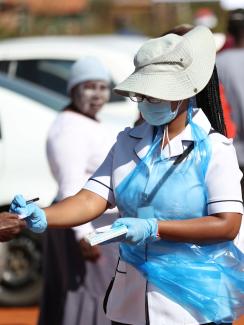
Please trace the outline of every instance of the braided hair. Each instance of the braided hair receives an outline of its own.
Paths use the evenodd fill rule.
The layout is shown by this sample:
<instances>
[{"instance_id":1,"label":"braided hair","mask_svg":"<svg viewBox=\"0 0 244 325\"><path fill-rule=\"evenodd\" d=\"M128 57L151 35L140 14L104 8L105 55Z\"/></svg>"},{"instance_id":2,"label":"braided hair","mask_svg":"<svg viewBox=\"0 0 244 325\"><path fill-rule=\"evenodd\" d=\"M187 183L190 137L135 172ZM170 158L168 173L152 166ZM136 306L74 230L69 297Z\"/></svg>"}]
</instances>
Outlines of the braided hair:
<instances>
[{"instance_id":1,"label":"braided hair","mask_svg":"<svg viewBox=\"0 0 244 325\"><path fill-rule=\"evenodd\" d=\"M201 108L209 120L214 130L226 136L227 132L226 133L226 128L224 120L223 111L220 98L219 87L219 82L216 65L215 66L211 77L208 83L202 91L196 95L197 107Z\"/></svg>"}]
</instances>

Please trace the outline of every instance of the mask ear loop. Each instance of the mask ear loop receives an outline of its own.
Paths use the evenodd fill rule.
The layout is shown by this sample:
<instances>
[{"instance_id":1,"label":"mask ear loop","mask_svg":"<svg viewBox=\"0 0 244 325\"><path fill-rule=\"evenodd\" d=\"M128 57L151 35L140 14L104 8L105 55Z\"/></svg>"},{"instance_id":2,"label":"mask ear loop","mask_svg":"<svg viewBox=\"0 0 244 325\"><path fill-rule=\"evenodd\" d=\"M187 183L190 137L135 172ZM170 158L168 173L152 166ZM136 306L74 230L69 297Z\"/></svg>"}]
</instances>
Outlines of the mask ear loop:
<instances>
[{"instance_id":1,"label":"mask ear loop","mask_svg":"<svg viewBox=\"0 0 244 325\"><path fill-rule=\"evenodd\" d=\"M171 157L171 148L169 136L168 129L168 125L166 125L165 130L167 142L169 150L169 160Z\"/></svg>"},{"instance_id":2,"label":"mask ear loop","mask_svg":"<svg viewBox=\"0 0 244 325\"><path fill-rule=\"evenodd\" d=\"M169 136L168 129L168 124L166 124L164 128L164 132L163 136L162 143L164 146L165 137L166 137L169 153L169 160L171 157L171 148ZM174 112L175 112L176 116L175 114L176 117L178 113L178 111L183 102L183 100L180 100L178 103L176 108Z\"/></svg>"},{"instance_id":3,"label":"mask ear loop","mask_svg":"<svg viewBox=\"0 0 244 325\"><path fill-rule=\"evenodd\" d=\"M169 136L168 131L168 125L167 123L164 127L162 141L162 148L164 148L165 138L167 141L166 145L168 145L169 155L169 160L171 157L171 148Z\"/></svg>"},{"instance_id":4,"label":"mask ear loop","mask_svg":"<svg viewBox=\"0 0 244 325\"><path fill-rule=\"evenodd\" d=\"M176 111L178 115L178 111L184 100L180 100L177 105L177 107L175 111Z\"/></svg>"},{"instance_id":5,"label":"mask ear loop","mask_svg":"<svg viewBox=\"0 0 244 325\"><path fill-rule=\"evenodd\" d=\"M167 125L164 125L163 130L162 144L162 149L164 147L165 137L165 130Z\"/></svg>"}]
</instances>

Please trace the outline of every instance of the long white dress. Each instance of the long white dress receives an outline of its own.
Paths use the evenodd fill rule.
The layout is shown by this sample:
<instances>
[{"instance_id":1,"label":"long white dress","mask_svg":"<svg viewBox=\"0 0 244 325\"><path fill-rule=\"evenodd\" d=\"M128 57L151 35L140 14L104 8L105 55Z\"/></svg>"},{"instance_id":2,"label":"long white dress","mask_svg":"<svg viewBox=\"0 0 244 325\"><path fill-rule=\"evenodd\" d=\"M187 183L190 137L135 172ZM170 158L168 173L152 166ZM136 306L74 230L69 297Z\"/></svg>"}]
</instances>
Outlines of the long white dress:
<instances>
[{"instance_id":1,"label":"long white dress","mask_svg":"<svg viewBox=\"0 0 244 325\"><path fill-rule=\"evenodd\" d=\"M114 141L114 135L106 128L98 122L75 112L67 110L59 114L50 130L47 143L47 150L48 158L52 172L58 184L58 188L57 201L74 194L78 192L89 178L103 161ZM108 325L112 323L107 319L102 308L102 304L105 292L114 273L118 257L118 251L116 243L104 246L100 246L102 251L102 256L96 263L86 262L86 272L84 284L77 289L68 291L65 297L62 325ZM73 228L75 232L75 236L77 240L81 239L85 233L89 232L94 228L111 224L117 217L117 211L115 208L113 211L106 213L92 223Z\"/></svg>"}]
</instances>

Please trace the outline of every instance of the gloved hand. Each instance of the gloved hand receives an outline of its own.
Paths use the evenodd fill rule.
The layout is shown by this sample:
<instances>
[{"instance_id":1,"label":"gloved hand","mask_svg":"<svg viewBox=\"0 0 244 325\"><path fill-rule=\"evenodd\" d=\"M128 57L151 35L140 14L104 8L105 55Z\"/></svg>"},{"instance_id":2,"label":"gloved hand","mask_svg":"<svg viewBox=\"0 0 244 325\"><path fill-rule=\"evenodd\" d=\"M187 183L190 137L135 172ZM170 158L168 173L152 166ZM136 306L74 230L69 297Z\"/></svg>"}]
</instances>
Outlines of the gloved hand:
<instances>
[{"instance_id":1,"label":"gloved hand","mask_svg":"<svg viewBox=\"0 0 244 325\"><path fill-rule=\"evenodd\" d=\"M126 241L132 244L141 245L148 241L157 239L158 228L158 224L157 219L153 218L143 219L138 218L124 217L126 218L121 218L117 220L113 223L112 228L119 226L124 225L128 228L128 232L126 234L125 241Z\"/></svg>"},{"instance_id":2,"label":"gloved hand","mask_svg":"<svg viewBox=\"0 0 244 325\"><path fill-rule=\"evenodd\" d=\"M40 208L34 203L26 204L26 201L22 195L16 195L11 203L10 208L10 212L12 212L20 215L25 216L25 220L27 224L27 228L36 233L40 233L44 232L47 226L46 216L44 210Z\"/></svg>"}]
</instances>

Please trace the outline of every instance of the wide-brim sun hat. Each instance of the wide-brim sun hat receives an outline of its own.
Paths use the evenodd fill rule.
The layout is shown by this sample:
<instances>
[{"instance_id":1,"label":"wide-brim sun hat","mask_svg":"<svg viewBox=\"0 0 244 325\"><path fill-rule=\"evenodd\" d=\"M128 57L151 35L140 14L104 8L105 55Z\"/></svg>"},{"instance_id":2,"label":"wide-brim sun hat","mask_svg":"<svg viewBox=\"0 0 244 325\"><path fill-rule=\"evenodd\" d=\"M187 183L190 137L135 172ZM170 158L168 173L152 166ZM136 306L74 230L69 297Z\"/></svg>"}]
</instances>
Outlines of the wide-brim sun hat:
<instances>
[{"instance_id":1,"label":"wide-brim sun hat","mask_svg":"<svg viewBox=\"0 0 244 325\"><path fill-rule=\"evenodd\" d=\"M71 90L76 86L81 83L88 81L100 80L105 81L109 83L111 82L111 75L109 71L105 65L97 58L92 56L83 56L74 63L71 67L67 85L67 93L70 94Z\"/></svg>"},{"instance_id":2,"label":"wide-brim sun hat","mask_svg":"<svg viewBox=\"0 0 244 325\"><path fill-rule=\"evenodd\" d=\"M195 96L198 93L205 87L210 79L213 72L216 56L216 46L212 32L207 28L203 26L197 26L183 36L173 34L169 34L162 37L148 40L143 44L135 56L134 60L135 70L129 77L114 88L115 93L125 96L130 96L131 93L136 93L160 99L168 100L172 101L177 100L181 100Z\"/></svg>"}]
</instances>

